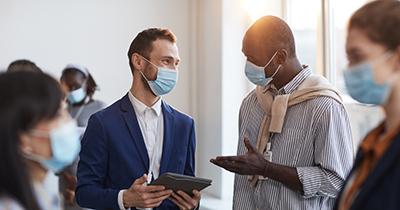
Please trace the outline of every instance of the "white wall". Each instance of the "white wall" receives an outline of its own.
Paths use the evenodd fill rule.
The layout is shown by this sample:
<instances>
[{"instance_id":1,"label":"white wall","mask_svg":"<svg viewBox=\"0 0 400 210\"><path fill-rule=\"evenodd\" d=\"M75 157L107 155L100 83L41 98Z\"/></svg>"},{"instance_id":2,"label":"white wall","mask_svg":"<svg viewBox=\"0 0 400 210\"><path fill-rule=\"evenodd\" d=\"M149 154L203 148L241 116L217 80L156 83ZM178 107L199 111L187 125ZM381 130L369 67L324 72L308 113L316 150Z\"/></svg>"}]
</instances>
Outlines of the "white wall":
<instances>
[{"instance_id":1,"label":"white wall","mask_svg":"<svg viewBox=\"0 0 400 210\"><path fill-rule=\"evenodd\" d=\"M246 94L252 87L243 73L245 58L241 52L242 38L248 26L257 18L246 14L241 5L242 0L131 0L109 1L105 0L65 1L39 0L34 1L22 0L10 1L0 0L0 69L6 69L9 63L17 59L25 58L33 61L46 72L58 78L67 63L78 63L87 67L102 90L95 94L95 98L100 99L109 104L117 100L127 92L130 87L132 79L126 54L132 40L138 32L149 27L165 27L171 29L178 38L178 46L182 60L177 87L163 99L176 108L194 117L196 122L197 142L196 172L197 176L213 179L213 185L203 192L217 198L232 199L233 174L209 163L209 159L221 155L236 155L239 105ZM265 11L262 15L269 14L280 14L281 2L274 0L267 0ZM230 209L227 205L222 209ZM209 209L219 209L215 206Z\"/></svg>"},{"instance_id":2,"label":"white wall","mask_svg":"<svg viewBox=\"0 0 400 210\"><path fill-rule=\"evenodd\" d=\"M75 0L63 1L41 0L30 1L26 0L18 0L14 1L0 0L0 69L6 69L9 63L17 59L25 58L33 61L42 69L56 78L60 77L62 69L69 63L78 63L87 67L100 87L100 91L95 94L95 98L101 99L109 104L117 100L127 92L130 87L132 79L126 54L130 44L137 33L148 27L163 27L171 29L178 38L178 45L182 62L180 68L179 82L173 92L164 98L171 104L184 112L191 114L190 95L191 72L190 68L190 34L191 30L190 21L190 1L184 0L122 0L118 1L96 0Z\"/></svg>"},{"instance_id":3,"label":"white wall","mask_svg":"<svg viewBox=\"0 0 400 210\"><path fill-rule=\"evenodd\" d=\"M58 79L67 63L78 63L87 67L97 83L101 90L95 93L95 98L110 104L117 100L127 93L131 85L132 78L126 54L131 42L138 32L150 27L162 27L171 29L178 38L178 46L182 61L180 67L179 81L175 89L163 99L180 110L191 115L193 111L191 105L192 78L191 63L191 36L190 1L184 0L133 0L108 1L104 0L71 0L67 1L37 0L33 1L23 0L10 1L0 0L0 71L5 70L9 63L17 59L28 59L34 62L47 73ZM49 173L45 182L54 192L58 190L57 177Z\"/></svg>"},{"instance_id":4,"label":"white wall","mask_svg":"<svg viewBox=\"0 0 400 210\"><path fill-rule=\"evenodd\" d=\"M197 94L197 116L196 120L197 126L197 175L201 177L205 177L213 179L212 187L206 189L206 193L219 197L221 196L221 170L209 163L209 159L221 153L221 139L222 135L221 131L222 125L222 85L221 83L222 75L221 71L222 67L222 47L221 43L222 31L222 0L203 0L201 1L196 1L197 15L197 32L198 42L197 57L198 71L196 72L198 84Z\"/></svg>"},{"instance_id":5,"label":"white wall","mask_svg":"<svg viewBox=\"0 0 400 210\"><path fill-rule=\"evenodd\" d=\"M242 8L242 0L223 0L223 19L222 50L223 48L222 57L222 117L223 121L222 126L222 140L221 155L236 155L238 136L238 119L239 111L242 100L249 90L249 82L244 73L245 57L241 51L242 45L242 41L244 34L251 22L250 23L251 18ZM223 170L222 173L222 193L221 197L226 199L233 197L233 186L234 174Z\"/></svg>"}]
</instances>

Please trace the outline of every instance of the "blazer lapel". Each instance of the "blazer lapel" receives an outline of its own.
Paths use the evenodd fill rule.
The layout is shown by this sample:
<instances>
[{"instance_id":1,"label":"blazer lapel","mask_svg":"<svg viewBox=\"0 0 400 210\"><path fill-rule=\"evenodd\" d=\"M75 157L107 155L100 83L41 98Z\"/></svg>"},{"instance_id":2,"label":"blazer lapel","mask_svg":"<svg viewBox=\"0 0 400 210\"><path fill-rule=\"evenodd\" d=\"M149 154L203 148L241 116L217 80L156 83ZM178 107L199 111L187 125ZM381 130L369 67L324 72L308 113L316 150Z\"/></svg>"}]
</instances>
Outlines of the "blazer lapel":
<instances>
[{"instance_id":1,"label":"blazer lapel","mask_svg":"<svg viewBox=\"0 0 400 210\"><path fill-rule=\"evenodd\" d=\"M364 202L367 196L368 196L375 186L379 184L379 180L384 176L389 169L391 169L391 164L392 166L393 162L397 162L399 157L398 151L400 151L400 131L395 137L393 140L392 144L389 146L387 150L381 158L377 163L376 167L372 170L365 180L359 195L357 196L351 209L358 209L360 205Z\"/></svg>"},{"instance_id":2,"label":"blazer lapel","mask_svg":"<svg viewBox=\"0 0 400 210\"><path fill-rule=\"evenodd\" d=\"M167 170L167 169L172 152L174 141L175 125L174 127L175 117L172 113L172 111L168 105L163 101L162 102L162 109L164 120L164 138L162 155L160 167L160 175L164 174Z\"/></svg>"},{"instance_id":3,"label":"blazer lapel","mask_svg":"<svg viewBox=\"0 0 400 210\"><path fill-rule=\"evenodd\" d=\"M142 161L145 166L146 169L150 168L149 167L149 159L147 149L145 145L143 137L140 128L135 112L127 94L121 100L121 110L123 111L122 115L129 130L132 137L134 143L141 157Z\"/></svg>"}]
</instances>

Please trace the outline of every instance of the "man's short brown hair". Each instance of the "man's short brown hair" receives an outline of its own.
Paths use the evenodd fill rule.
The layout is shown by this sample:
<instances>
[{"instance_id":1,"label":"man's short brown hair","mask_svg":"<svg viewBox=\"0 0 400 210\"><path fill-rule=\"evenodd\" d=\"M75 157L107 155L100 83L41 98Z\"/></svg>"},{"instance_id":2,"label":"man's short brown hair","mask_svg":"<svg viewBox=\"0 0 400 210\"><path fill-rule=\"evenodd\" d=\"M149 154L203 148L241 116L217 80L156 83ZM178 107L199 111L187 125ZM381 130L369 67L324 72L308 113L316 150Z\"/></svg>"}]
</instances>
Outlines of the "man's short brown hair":
<instances>
[{"instance_id":1,"label":"man's short brown hair","mask_svg":"<svg viewBox=\"0 0 400 210\"><path fill-rule=\"evenodd\" d=\"M177 39L173 33L168 29L156 28L150 28L144 30L138 34L132 42L128 51L128 54L129 64L133 75L134 67L131 60L134 53L137 53L148 59L153 47L152 43L158 39L165 39L171 41L172 43L176 43Z\"/></svg>"}]
</instances>

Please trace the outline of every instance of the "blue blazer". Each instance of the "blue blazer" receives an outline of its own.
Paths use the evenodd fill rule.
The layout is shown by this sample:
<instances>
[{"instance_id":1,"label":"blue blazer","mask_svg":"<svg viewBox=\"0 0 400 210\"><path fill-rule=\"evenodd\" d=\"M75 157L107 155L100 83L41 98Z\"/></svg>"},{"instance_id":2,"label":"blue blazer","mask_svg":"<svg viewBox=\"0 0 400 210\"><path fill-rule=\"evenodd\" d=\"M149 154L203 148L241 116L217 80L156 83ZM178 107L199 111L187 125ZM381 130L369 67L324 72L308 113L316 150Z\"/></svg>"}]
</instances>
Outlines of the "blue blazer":
<instances>
[{"instance_id":1,"label":"blue blazer","mask_svg":"<svg viewBox=\"0 0 400 210\"><path fill-rule=\"evenodd\" d=\"M117 198L118 194L121 189L129 189L135 180L148 173L149 163L148 154L135 112L127 94L122 98L110 106L94 114L90 117L86 131L82 140L82 145L77 173L76 201L80 206L89 208L100 209L119 209ZM194 176L195 162L195 129L194 120L188 116L174 109L162 100L162 110L164 117L164 137L163 150L160 167L160 176L166 172L172 172ZM169 200L164 200L157 210L176 209L180 209Z\"/></svg>"},{"instance_id":2,"label":"blue blazer","mask_svg":"<svg viewBox=\"0 0 400 210\"><path fill-rule=\"evenodd\" d=\"M400 131L394 138L392 144L391 144L378 162L374 169L371 171L362 185L360 193L355 199L352 206L351 205L350 210L376 210L380 209L389 210L396 210L400 209ZM359 149L353 169L350 174L354 173L354 170L358 168L361 162L363 155L361 150ZM343 198L340 194L338 201ZM338 209L337 202L335 209Z\"/></svg>"}]
</instances>

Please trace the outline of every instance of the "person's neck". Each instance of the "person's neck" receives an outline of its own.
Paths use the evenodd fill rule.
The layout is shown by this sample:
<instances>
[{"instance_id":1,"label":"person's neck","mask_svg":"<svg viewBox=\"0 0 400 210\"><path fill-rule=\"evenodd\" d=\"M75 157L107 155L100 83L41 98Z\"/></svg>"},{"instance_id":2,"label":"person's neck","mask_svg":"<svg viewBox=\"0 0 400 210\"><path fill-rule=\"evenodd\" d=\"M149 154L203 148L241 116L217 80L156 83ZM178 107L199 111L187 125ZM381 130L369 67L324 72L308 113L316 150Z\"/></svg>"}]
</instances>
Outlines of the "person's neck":
<instances>
[{"instance_id":1,"label":"person's neck","mask_svg":"<svg viewBox=\"0 0 400 210\"><path fill-rule=\"evenodd\" d=\"M152 93L151 90L146 89L142 84L141 86L138 82L134 82L130 90L130 91L134 97L144 104L148 107L151 107L159 100L160 96L157 96Z\"/></svg>"},{"instance_id":2,"label":"person's neck","mask_svg":"<svg viewBox=\"0 0 400 210\"><path fill-rule=\"evenodd\" d=\"M47 170L41 166L41 164L37 162L31 160L27 160L28 169L29 169L30 176L34 182L44 183L43 182L47 174Z\"/></svg>"},{"instance_id":3,"label":"person's neck","mask_svg":"<svg viewBox=\"0 0 400 210\"><path fill-rule=\"evenodd\" d=\"M392 83L393 84L390 96L387 103L383 106L386 115L385 128L385 132L383 133L387 133L391 131L397 127L400 123L400 110L399 106L400 102L400 85L397 80Z\"/></svg>"},{"instance_id":4,"label":"person's neck","mask_svg":"<svg viewBox=\"0 0 400 210\"><path fill-rule=\"evenodd\" d=\"M280 89L290 82L303 68L298 59L297 58L293 58L286 61L285 65L282 65L280 70L279 71L275 76L275 78L271 81L278 90Z\"/></svg>"}]
</instances>

